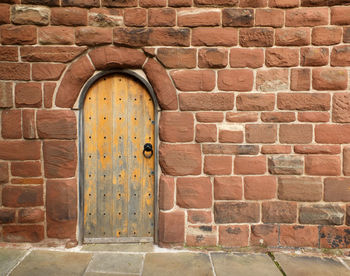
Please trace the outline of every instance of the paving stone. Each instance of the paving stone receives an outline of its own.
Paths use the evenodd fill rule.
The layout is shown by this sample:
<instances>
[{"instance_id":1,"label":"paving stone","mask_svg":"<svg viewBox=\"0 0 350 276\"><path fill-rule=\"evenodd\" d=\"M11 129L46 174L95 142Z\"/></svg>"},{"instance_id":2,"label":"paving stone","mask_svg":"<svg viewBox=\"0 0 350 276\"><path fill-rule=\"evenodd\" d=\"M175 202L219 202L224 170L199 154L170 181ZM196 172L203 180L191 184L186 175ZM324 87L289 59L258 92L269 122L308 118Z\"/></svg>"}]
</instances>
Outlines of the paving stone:
<instances>
[{"instance_id":1,"label":"paving stone","mask_svg":"<svg viewBox=\"0 0 350 276\"><path fill-rule=\"evenodd\" d=\"M204 276L212 276L213 274L211 266L209 257L207 254L199 253L148 253L145 258L143 271L142 275L145 276L163 275L170 276L180 275L185 276L199 275Z\"/></svg>"},{"instance_id":2,"label":"paving stone","mask_svg":"<svg viewBox=\"0 0 350 276\"><path fill-rule=\"evenodd\" d=\"M293 256L279 253L275 253L275 257L277 261L281 266L285 273L289 276L320 276L318 275L327 276L349 276L350 272L347 268L336 259L328 258L323 258L308 256Z\"/></svg>"},{"instance_id":3,"label":"paving stone","mask_svg":"<svg viewBox=\"0 0 350 276\"><path fill-rule=\"evenodd\" d=\"M127 244L91 244L83 245L81 250L84 251L110 251L129 252L153 252L154 250L154 245L150 243L129 243L131 244L125 243Z\"/></svg>"},{"instance_id":4,"label":"paving stone","mask_svg":"<svg viewBox=\"0 0 350 276\"><path fill-rule=\"evenodd\" d=\"M140 273L142 267L143 255L141 254L128 254L106 253L101 253L99 254L94 254L94 255L87 269L87 272L94 272L115 273Z\"/></svg>"},{"instance_id":5,"label":"paving stone","mask_svg":"<svg viewBox=\"0 0 350 276\"><path fill-rule=\"evenodd\" d=\"M30 275L41 276L53 275L58 276L64 276L83 275L83 274L91 259L92 254L84 253L60 252L54 251L49 251L39 250L37 251L32 251L13 271L10 275L13 276L26 276Z\"/></svg>"},{"instance_id":6,"label":"paving stone","mask_svg":"<svg viewBox=\"0 0 350 276\"><path fill-rule=\"evenodd\" d=\"M118 274L114 273L110 273L98 272L87 272L83 275L86 276L127 276L140 275L139 273L135 274L128 273L126 274L116 273Z\"/></svg>"},{"instance_id":7,"label":"paving stone","mask_svg":"<svg viewBox=\"0 0 350 276\"><path fill-rule=\"evenodd\" d=\"M280 272L273 262L267 255L263 254L251 254L229 253L211 253L213 263L216 276L224 276L228 275L247 276L253 275L266 276L279 276L282 274Z\"/></svg>"},{"instance_id":8,"label":"paving stone","mask_svg":"<svg viewBox=\"0 0 350 276\"><path fill-rule=\"evenodd\" d=\"M6 275L17 263L25 254L27 252L24 250L13 249L7 248L2 248L4 249L0 249L0 275Z\"/></svg>"}]
</instances>

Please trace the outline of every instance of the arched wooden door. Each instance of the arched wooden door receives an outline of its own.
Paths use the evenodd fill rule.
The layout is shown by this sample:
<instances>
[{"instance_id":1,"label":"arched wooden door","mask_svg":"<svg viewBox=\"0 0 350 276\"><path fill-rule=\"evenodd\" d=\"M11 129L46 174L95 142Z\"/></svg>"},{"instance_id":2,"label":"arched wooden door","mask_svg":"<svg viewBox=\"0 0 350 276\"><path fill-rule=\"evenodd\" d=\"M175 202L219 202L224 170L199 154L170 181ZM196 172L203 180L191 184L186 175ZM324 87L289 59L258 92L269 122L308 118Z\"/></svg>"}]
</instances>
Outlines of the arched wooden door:
<instances>
[{"instance_id":1,"label":"arched wooden door","mask_svg":"<svg viewBox=\"0 0 350 276\"><path fill-rule=\"evenodd\" d=\"M154 162L155 154L151 155L149 144L144 153L145 143L151 144L154 151L155 131L155 117L154 106L151 96L143 85L134 78L128 75L118 73L100 78L91 86L86 95L83 110L84 143L83 147L84 169L84 207L83 214L84 242L152 241L154 234Z\"/></svg>"}]
</instances>

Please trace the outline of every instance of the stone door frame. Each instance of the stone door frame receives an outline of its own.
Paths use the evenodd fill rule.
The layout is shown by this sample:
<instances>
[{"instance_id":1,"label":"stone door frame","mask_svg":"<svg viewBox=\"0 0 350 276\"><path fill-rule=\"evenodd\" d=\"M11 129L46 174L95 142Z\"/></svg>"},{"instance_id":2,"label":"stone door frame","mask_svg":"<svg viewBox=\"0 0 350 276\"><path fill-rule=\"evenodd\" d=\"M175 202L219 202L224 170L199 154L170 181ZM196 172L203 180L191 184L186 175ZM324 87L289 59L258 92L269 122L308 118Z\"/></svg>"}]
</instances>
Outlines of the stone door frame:
<instances>
[{"instance_id":1,"label":"stone door frame","mask_svg":"<svg viewBox=\"0 0 350 276\"><path fill-rule=\"evenodd\" d=\"M158 201L159 188L158 181L159 177L158 172L158 160L159 138L159 127L158 120L160 111L157 99L151 84L144 78L134 71L126 69L116 69L112 70L108 70L97 73L86 82L81 91L78 101L79 118L78 125L78 144L79 142L78 151L79 178L78 201L78 241L80 245L84 243L84 199L84 130L83 111L85 98L89 90L94 83L102 77L116 73L120 73L134 77L135 79L143 84L151 97L154 105L155 126L154 139L154 175L155 173L154 182L154 237L153 241L156 245L158 242L158 216L159 212ZM103 242L98 239L90 242L103 243L110 243L117 242L121 243L126 242L148 242L151 240L133 239L129 237L121 238L113 239L103 239Z\"/></svg>"}]
</instances>

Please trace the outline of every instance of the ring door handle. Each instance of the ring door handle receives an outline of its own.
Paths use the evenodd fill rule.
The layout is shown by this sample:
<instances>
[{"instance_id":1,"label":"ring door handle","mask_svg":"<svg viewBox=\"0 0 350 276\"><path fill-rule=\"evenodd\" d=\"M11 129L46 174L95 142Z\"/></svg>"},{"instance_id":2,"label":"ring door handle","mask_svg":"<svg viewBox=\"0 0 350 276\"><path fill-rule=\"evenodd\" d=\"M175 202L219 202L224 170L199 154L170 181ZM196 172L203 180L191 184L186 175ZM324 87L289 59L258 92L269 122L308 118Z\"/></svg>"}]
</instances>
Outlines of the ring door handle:
<instances>
[{"instance_id":1,"label":"ring door handle","mask_svg":"<svg viewBox=\"0 0 350 276\"><path fill-rule=\"evenodd\" d=\"M143 153L144 157L148 158L148 159L152 157L153 155L153 149L152 144L148 143L147 142L144 146Z\"/></svg>"}]
</instances>

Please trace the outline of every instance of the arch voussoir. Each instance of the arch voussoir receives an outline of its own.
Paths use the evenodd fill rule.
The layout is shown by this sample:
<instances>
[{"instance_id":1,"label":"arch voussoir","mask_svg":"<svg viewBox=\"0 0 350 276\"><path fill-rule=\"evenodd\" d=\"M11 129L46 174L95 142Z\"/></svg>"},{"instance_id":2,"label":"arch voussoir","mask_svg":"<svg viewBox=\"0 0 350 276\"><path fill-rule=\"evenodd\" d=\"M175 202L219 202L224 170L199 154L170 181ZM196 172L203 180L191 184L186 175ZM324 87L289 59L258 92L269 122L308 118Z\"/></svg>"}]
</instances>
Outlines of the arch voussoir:
<instances>
[{"instance_id":1,"label":"arch voussoir","mask_svg":"<svg viewBox=\"0 0 350 276\"><path fill-rule=\"evenodd\" d=\"M139 50L121 47L109 46L93 49L89 54L89 55L94 65L97 70L101 70L121 68L133 69L136 68L141 68L145 61L146 57L144 53Z\"/></svg>"},{"instance_id":2,"label":"arch voussoir","mask_svg":"<svg viewBox=\"0 0 350 276\"><path fill-rule=\"evenodd\" d=\"M175 88L166 71L163 66L153 59L149 59L145 65L144 65L143 69L154 90L160 106L163 110L174 110L178 109L178 103Z\"/></svg>"},{"instance_id":3,"label":"arch voussoir","mask_svg":"<svg viewBox=\"0 0 350 276\"><path fill-rule=\"evenodd\" d=\"M71 64L69 68L65 74L59 87L57 92L56 99L55 103L57 107L68 108L72 108L82 88L88 79L94 74L95 70L94 66L91 63L87 56L81 56L78 60Z\"/></svg>"},{"instance_id":4,"label":"arch voussoir","mask_svg":"<svg viewBox=\"0 0 350 276\"><path fill-rule=\"evenodd\" d=\"M66 72L58 89L55 103L57 107L68 108L72 108L76 102L83 87L96 70L127 69L143 69L152 86L161 109L168 110L175 110L179 107L176 94L176 90L171 80L163 66L153 59L146 60L146 56L141 50L112 46L104 46L91 51L86 55L81 57L73 63L70 66Z\"/></svg>"}]
</instances>

